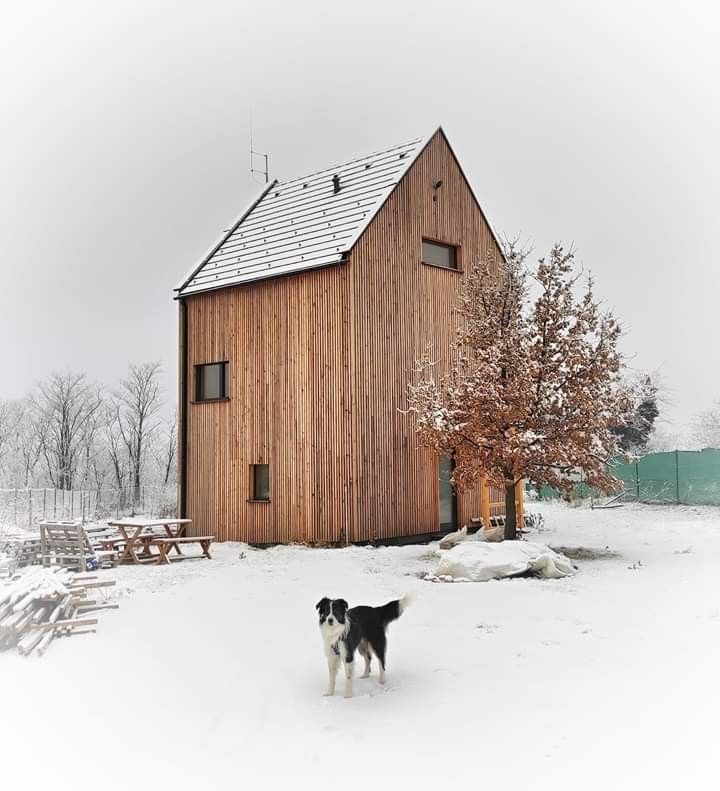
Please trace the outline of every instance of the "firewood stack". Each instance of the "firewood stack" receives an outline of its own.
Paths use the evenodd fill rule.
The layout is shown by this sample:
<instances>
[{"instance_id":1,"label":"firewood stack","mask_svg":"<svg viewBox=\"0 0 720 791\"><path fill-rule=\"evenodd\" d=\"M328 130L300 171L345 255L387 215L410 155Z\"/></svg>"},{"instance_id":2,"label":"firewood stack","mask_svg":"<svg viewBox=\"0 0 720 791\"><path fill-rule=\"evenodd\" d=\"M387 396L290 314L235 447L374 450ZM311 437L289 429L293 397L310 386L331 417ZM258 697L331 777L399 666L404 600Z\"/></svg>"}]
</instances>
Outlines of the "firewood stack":
<instances>
[{"instance_id":1,"label":"firewood stack","mask_svg":"<svg viewBox=\"0 0 720 791\"><path fill-rule=\"evenodd\" d=\"M89 598L93 591L100 593L104 588L115 585L115 580L99 581L97 576L73 573L61 568L29 567L0 586L0 651L15 647L20 655L28 656L34 651L41 657L56 637L95 633L96 618L86 616L99 610L119 607L106 601Z\"/></svg>"}]
</instances>

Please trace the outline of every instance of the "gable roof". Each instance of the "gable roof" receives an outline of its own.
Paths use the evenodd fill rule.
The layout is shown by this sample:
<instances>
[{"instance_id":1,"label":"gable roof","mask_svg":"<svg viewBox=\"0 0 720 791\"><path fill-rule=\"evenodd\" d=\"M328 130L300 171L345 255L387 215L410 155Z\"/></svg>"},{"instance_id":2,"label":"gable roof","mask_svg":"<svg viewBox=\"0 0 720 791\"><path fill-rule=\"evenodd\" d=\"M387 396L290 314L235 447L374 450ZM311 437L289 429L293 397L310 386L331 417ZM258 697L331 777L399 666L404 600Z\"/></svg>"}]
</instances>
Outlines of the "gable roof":
<instances>
[{"instance_id":1,"label":"gable roof","mask_svg":"<svg viewBox=\"0 0 720 791\"><path fill-rule=\"evenodd\" d=\"M274 181L265 188L224 237L176 289L177 297L339 263L359 238L431 138L415 140L286 182ZM335 191L333 179L339 176L339 191Z\"/></svg>"},{"instance_id":2,"label":"gable roof","mask_svg":"<svg viewBox=\"0 0 720 791\"><path fill-rule=\"evenodd\" d=\"M176 298L184 296L340 263L366 230L393 191L432 139L438 134L442 136L463 178L501 253L503 248L442 128L438 127L431 135L285 182L274 181L268 184L201 263L193 268L176 288ZM339 177L338 192L333 181L335 177Z\"/></svg>"}]
</instances>

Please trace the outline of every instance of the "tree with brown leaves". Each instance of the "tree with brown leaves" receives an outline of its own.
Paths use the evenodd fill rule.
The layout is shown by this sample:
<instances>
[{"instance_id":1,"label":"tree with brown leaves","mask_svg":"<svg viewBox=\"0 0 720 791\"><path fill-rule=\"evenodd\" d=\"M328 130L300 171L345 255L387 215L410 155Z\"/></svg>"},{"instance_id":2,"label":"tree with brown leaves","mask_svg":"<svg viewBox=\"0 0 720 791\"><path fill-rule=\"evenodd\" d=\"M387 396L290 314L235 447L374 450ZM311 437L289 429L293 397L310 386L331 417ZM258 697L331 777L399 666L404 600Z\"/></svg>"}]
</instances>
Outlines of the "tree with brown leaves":
<instances>
[{"instance_id":1,"label":"tree with brown leaves","mask_svg":"<svg viewBox=\"0 0 720 791\"><path fill-rule=\"evenodd\" d=\"M437 381L429 355L419 362L416 381L408 388L409 412L415 416L415 427L420 444L455 458L453 484L460 489L473 487L483 475L505 490L506 511L505 538L516 538L515 484L526 478L568 492L574 487L580 470L588 484L606 492L618 486L606 463L617 451L617 436L612 430L625 420L631 403L620 383L622 361L617 346L622 330L611 313L602 311L594 295L591 277L580 297L574 294L580 277L574 274L574 253L555 245L547 258L540 259L534 277L540 295L530 300L528 274L524 267L525 253L509 242L497 277L489 267L474 266L465 283L457 310L461 322L451 352L451 372Z\"/></svg>"}]
</instances>

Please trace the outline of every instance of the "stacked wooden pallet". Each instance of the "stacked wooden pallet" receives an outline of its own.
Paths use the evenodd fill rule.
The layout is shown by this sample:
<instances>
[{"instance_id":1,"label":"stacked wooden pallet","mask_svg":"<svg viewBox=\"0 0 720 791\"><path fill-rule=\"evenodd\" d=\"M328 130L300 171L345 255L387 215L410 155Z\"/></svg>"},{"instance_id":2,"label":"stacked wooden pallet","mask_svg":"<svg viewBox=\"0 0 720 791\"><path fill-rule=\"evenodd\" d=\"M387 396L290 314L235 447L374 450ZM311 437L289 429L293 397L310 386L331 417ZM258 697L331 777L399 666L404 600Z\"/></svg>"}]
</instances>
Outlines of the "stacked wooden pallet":
<instances>
[{"instance_id":1,"label":"stacked wooden pallet","mask_svg":"<svg viewBox=\"0 0 720 791\"><path fill-rule=\"evenodd\" d=\"M96 618L86 617L101 609L117 608L117 604L91 598L94 592L100 593L104 588L115 585L115 580L99 580L97 576L74 574L65 569L58 568L30 567L18 573L8 582L0 585L0 650L15 647L20 654L26 656L34 651L41 657L56 638L95 632Z\"/></svg>"}]
</instances>

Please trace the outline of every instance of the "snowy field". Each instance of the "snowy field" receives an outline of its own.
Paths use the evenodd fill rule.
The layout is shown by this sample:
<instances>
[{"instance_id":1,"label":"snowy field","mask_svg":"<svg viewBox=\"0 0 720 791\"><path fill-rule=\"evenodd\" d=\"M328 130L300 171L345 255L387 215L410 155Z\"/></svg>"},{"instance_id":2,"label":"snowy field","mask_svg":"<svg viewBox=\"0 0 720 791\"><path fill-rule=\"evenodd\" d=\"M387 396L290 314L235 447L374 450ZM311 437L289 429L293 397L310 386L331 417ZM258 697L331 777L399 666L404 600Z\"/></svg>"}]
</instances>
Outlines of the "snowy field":
<instances>
[{"instance_id":1,"label":"snowy field","mask_svg":"<svg viewBox=\"0 0 720 791\"><path fill-rule=\"evenodd\" d=\"M213 561L113 570L121 609L99 613L98 634L61 640L41 659L0 653L0 788L219 789L356 789L495 788L584 789L717 788L720 639L720 509L637 506L602 511L543 504L545 531L532 537L555 546L607 548L620 556L578 561L579 574L560 580L519 579L481 583L431 584L419 576L434 567L434 545L401 548L321 550L292 547L261 551L234 544L216 545ZM344 596L352 604L380 604L407 591L416 597L411 607L389 630L388 684L357 678L353 700L343 700L340 679L336 698L323 698L327 673L313 605L324 595Z\"/></svg>"}]
</instances>

